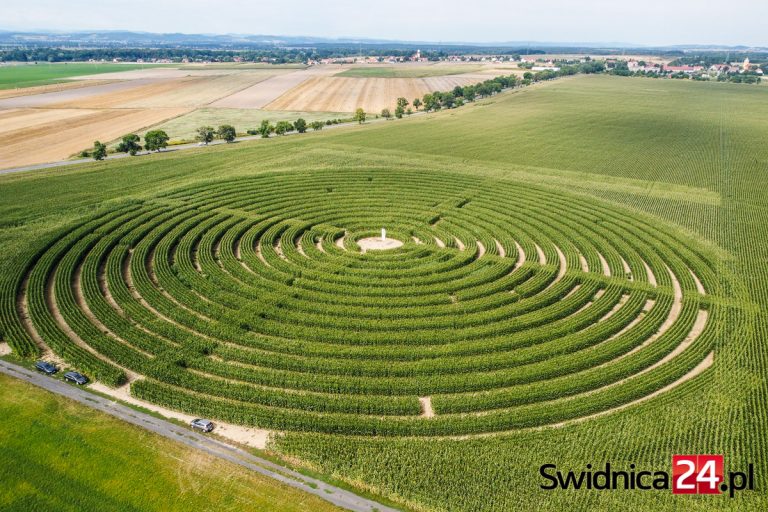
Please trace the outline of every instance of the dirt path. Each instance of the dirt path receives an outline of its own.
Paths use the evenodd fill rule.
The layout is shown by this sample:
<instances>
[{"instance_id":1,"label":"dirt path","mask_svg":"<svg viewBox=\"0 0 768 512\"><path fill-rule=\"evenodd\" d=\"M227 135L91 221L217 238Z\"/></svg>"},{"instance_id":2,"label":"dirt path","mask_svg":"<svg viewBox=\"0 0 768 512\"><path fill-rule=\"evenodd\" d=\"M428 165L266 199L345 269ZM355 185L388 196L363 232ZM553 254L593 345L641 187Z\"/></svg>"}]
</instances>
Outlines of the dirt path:
<instances>
[{"instance_id":1,"label":"dirt path","mask_svg":"<svg viewBox=\"0 0 768 512\"><path fill-rule=\"evenodd\" d=\"M506 257L506 252L503 246L498 240L494 239L495 244L497 249L497 251L500 257Z\"/></svg>"},{"instance_id":2,"label":"dirt path","mask_svg":"<svg viewBox=\"0 0 768 512\"><path fill-rule=\"evenodd\" d=\"M699 294L704 295L706 295L706 290L698 277L693 271L694 270L689 269L689 271L694 281L697 290Z\"/></svg>"},{"instance_id":3,"label":"dirt path","mask_svg":"<svg viewBox=\"0 0 768 512\"><path fill-rule=\"evenodd\" d=\"M438 238L436 237L434 237L436 245L440 248L445 248L446 246L444 242Z\"/></svg>"},{"instance_id":4,"label":"dirt path","mask_svg":"<svg viewBox=\"0 0 768 512\"><path fill-rule=\"evenodd\" d=\"M481 258L485 255L486 251L486 249L484 245L481 241L476 241L476 242L478 249L477 255L477 259Z\"/></svg>"},{"instance_id":5,"label":"dirt path","mask_svg":"<svg viewBox=\"0 0 768 512\"><path fill-rule=\"evenodd\" d=\"M279 258L280 258L287 261L287 257L284 254L283 249L282 251L281 239L278 239L275 245L274 244L274 249Z\"/></svg>"},{"instance_id":6,"label":"dirt path","mask_svg":"<svg viewBox=\"0 0 768 512\"><path fill-rule=\"evenodd\" d=\"M559 428L568 425L611 414L644 402L660 395L675 388L684 383L698 376L711 367L714 361L714 352L710 352L696 367L675 381L651 393L636 400L590 415L538 428L538 430L546 428Z\"/></svg>"},{"instance_id":7,"label":"dirt path","mask_svg":"<svg viewBox=\"0 0 768 512\"><path fill-rule=\"evenodd\" d=\"M653 286L658 286L657 283L655 276L652 270L648 264L643 260L642 262L645 268L649 283Z\"/></svg>"},{"instance_id":8,"label":"dirt path","mask_svg":"<svg viewBox=\"0 0 768 512\"><path fill-rule=\"evenodd\" d=\"M514 241L516 248L518 256L518 259L513 268L513 270L517 269L518 268L524 264L526 260L526 256L525 252L520 244L516 241Z\"/></svg>"},{"instance_id":9,"label":"dirt path","mask_svg":"<svg viewBox=\"0 0 768 512\"><path fill-rule=\"evenodd\" d=\"M345 245L344 244L344 240L346 236L346 231L341 237L335 240L335 245L341 249L345 251L346 251Z\"/></svg>"},{"instance_id":10,"label":"dirt path","mask_svg":"<svg viewBox=\"0 0 768 512\"><path fill-rule=\"evenodd\" d=\"M304 250L303 246L301 242L301 238L294 240L294 244L298 253L303 256L303 257L308 258L308 257Z\"/></svg>"},{"instance_id":11,"label":"dirt path","mask_svg":"<svg viewBox=\"0 0 768 512\"><path fill-rule=\"evenodd\" d=\"M466 249L465 245L458 237L454 237L454 240L457 246L460 251L464 251Z\"/></svg>"},{"instance_id":12,"label":"dirt path","mask_svg":"<svg viewBox=\"0 0 768 512\"><path fill-rule=\"evenodd\" d=\"M201 337L208 339L213 339L208 336L200 333L184 325L179 323L163 314L146 301L141 294L139 294L133 282L130 263L133 251L132 248L129 252L128 257L125 258L122 271L123 273L123 278L133 298L139 302L142 306L159 318L181 329Z\"/></svg>"},{"instance_id":13,"label":"dirt path","mask_svg":"<svg viewBox=\"0 0 768 512\"><path fill-rule=\"evenodd\" d=\"M188 424L197 417L135 398L130 393L130 385L127 384L118 388L110 388L100 383L93 383L89 387L98 392L157 413L165 417L183 422ZM229 440L259 449L265 449L271 432L268 430L231 424L215 420L215 433Z\"/></svg>"},{"instance_id":14,"label":"dirt path","mask_svg":"<svg viewBox=\"0 0 768 512\"><path fill-rule=\"evenodd\" d=\"M545 254L543 250L538 244L534 244L538 257L539 263L542 265L546 265L547 261L546 255Z\"/></svg>"},{"instance_id":15,"label":"dirt path","mask_svg":"<svg viewBox=\"0 0 768 512\"><path fill-rule=\"evenodd\" d=\"M92 324L104 334L113 338L119 342L142 354L146 357L152 358L155 356L133 345L123 338L119 336L101 322L99 318L93 313L84 297L82 293L82 261L76 268L72 278L71 287L75 302L79 308ZM122 368L127 372L129 370Z\"/></svg>"},{"instance_id":16,"label":"dirt path","mask_svg":"<svg viewBox=\"0 0 768 512\"><path fill-rule=\"evenodd\" d=\"M69 325L61 313L57 303L54 288L55 280L55 276L58 271L57 267L48 277L45 286L45 300L47 308L51 313L58 326L74 344L90 353L95 357L105 362L122 369L129 380L136 377L136 373L110 360L94 349L79 336Z\"/></svg>"},{"instance_id":17,"label":"dirt path","mask_svg":"<svg viewBox=\"0 0 768 512\"><path fill-rule=\"evenodd\" d=\"M603 255L599 252L597 252L598 257L601 263L602 271L603 275L610 277L611 276L611 272L610 267L607 261Z\"/></svg>"},{"instance_id":18,"label":"dirt path","mask_svg":"<svg viewBox=\"0 0 768 512\"><path fill-rule=\"evenodd\" d=\"M630 294L624 294L613 308L602 317L598 321L598 323L602 322L608 319L616 313L622 307L626 304L630 297Z\"/></svg>"},{"instance_id":19,"label":"dirt path","mask_svg":"<svg viewBox=\"0 0 768 512\"><path fill-rule=\"evenodd\" d=\"M579 257L580 265L582 272L589 272L589 266L587 261L583 254L579 253Z\"/></svg>"},{"instance_id":20,"label":"dirt path","mask_svg":"<svg viewBox=\"0 0 768 512\"><path fill-rule=\"evenodd\" d=\"M561 250L556 244L554 247L558 256L559 262L559 268L557 276L555 282L560 281L565 274L567 270L567 260L565 256Z\"/></svg>"},{"instance_id":21,"label":"dirt path","mask_svg":"<svg viewBox=\"0 0 768 512\"><path fill-rule=\"evenodd\" d=\"M633 281L633 277L632 274L631 269L626 261L622 256L621 259L623 270L625 274L625 276L629 281Z\"/></svg>"},{"instance_id":22,"label":"dirt path","mask_svg":"<svg viewBox=\"0 0 768 512\"><path fill-rule=\"evenodd\" d=\"M154 260L155 248L153 248L148 255L148 257L145 263L145 268L150 280L155 286L156 289L167 299L179 307L205 321L212 322L213 320L205 315L197 311L190 308L179 301L162 287L154 271Z\"/></svg>"},{"instance_id":23,"label":"dirt path","mask_svg":"<svg viewBox=\"0 0 768 512\"><path fill-rule=\"evenodd\" d=\"M421 417L426 418L431 418L435 416L431 401L431 396L426 396L424 397L419 397L419 401L421 406Z\"/></svg>"}]
</instances>

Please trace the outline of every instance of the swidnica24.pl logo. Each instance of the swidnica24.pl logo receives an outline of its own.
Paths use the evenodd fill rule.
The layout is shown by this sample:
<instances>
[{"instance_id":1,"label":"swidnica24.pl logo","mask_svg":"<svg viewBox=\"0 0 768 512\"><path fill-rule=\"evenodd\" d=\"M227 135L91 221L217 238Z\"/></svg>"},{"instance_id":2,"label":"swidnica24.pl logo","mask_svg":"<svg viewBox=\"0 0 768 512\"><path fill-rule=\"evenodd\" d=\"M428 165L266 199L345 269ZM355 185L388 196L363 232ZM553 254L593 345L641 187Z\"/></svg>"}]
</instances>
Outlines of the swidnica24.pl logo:
<instances>
[{"instance_id":1,"label":"swidnica24.pl logo","mask_svg":"<svg viewBox=\"0 0 768 512\"><path fill-rule=\"evenodd\" d=\"M593 468L592 464L586 464L586 470L576 473L572 471L563 472L557 469L557 464L544 464L538 470L545 482L539 486L544 490L567 489L614 490L618 489L661 490L672 490L672 494L721 494L727 492L732 499L737 491L754 490L754 468L752 463L748 464L747 471L734 471L724 472L724 455L697 455L673 455L672 460L672 472L643 470L638 469L635 464L630 464L627 470L615 470L608 461L602 469Z\"/></svg>"}]
</instances>

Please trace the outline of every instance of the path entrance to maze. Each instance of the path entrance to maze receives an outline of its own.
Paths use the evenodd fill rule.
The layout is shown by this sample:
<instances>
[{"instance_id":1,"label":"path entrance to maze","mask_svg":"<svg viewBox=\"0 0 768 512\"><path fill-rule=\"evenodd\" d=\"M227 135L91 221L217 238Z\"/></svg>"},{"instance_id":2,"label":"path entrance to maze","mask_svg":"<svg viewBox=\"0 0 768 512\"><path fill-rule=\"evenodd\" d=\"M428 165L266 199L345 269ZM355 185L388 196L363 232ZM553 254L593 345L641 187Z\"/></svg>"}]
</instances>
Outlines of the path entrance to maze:
<instances>
[{"instance_id":1,"label":"path entrance to maze","mask_svg":"<svg viewBox=\"0 0 768 512\"><path fill-rule=\"evenodd\" d=\"M195 185L103 212L66 229L19 269L16 290L4 290L3 328L15 351L30 355L48 350L110 387L121 385L130 376L133 397L194 415L273 430L396 436L465 436L563 424L628 407L673 388L717 363L713 337L720 318L721 290L711 255L652 220L600 202L529 186L455 174L384 169L363 169L263 175ZM399 246L392 250L365 250L368 239L379 239L381 226Z\"/></svg>"}]
</instances>

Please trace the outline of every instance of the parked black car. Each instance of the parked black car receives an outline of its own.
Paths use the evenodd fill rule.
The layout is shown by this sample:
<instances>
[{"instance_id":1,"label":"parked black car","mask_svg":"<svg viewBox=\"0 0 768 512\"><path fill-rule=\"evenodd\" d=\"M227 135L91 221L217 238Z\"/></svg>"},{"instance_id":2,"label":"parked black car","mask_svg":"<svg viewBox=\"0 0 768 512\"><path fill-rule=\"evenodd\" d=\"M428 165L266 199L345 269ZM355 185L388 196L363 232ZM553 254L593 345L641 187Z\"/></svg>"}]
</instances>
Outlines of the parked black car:
<instances>
[{"instance_id":1,"label":"parked black car","mask_svg":"<svg viewBox=\"0 0 768 512\"><path fill-rule=\"evenodd\" d=\"M190 424L193 429L201 430L203 432L209 432L213 430L214 424L210 420L200 419L194 419Z\"/></svg>"},{"instance_id":2,"label":"parked black car","mask_svg":"<svg viewBox=\"0 0 768 512\"><path fill-rule=\"evenodd\" d=\"M88 382L88 378L78 372L71 371L64 374L64 378L68 381L72 382L78 385L83 385Z\"/></svg>"},{"instance_id":3,"label":"parked black car","mask_svg":"<svg viewBox=\"0 0 768 512\"><path fill-rule=\"evenodd\" d=\"M56 366L46 361L39 361L35 363L35 367L37 370L49 375L55 374L59 370Z\"/></svg>"}]
</instances>

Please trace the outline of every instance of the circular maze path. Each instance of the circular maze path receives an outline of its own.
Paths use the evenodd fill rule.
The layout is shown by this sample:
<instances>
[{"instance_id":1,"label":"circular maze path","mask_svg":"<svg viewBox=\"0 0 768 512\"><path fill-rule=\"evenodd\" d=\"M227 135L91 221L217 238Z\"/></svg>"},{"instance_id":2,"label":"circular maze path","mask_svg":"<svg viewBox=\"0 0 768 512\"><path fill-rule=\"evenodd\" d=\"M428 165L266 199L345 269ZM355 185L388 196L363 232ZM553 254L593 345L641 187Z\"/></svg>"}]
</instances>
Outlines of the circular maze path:
<instances>
[{"instance_id":1,"label":"circular maze path","mask_svg":"<svg viewBox=\"0 0 768 512\"><path fill-rule=\"evenodd\" d=\"M719 285L710 256L644 217L594 201L522 185L452 174L358 169L263 175L186 187L146 201L130 201L68 229L22 266L12 295L13 309L2 317L7 339L20 352L48 351L109 386L129 385L133 397L190 413L262 428L367 435L422 435L465 436L578 421L634 405L689 380L712 364L717 309L710 302ZM375 246L383 227L393 248Z\"/></svg>"}]
</instances>

